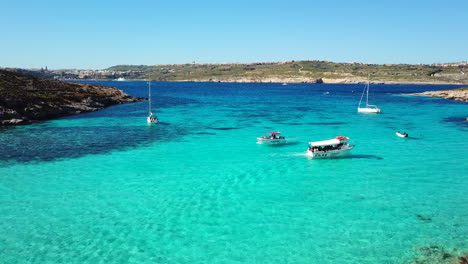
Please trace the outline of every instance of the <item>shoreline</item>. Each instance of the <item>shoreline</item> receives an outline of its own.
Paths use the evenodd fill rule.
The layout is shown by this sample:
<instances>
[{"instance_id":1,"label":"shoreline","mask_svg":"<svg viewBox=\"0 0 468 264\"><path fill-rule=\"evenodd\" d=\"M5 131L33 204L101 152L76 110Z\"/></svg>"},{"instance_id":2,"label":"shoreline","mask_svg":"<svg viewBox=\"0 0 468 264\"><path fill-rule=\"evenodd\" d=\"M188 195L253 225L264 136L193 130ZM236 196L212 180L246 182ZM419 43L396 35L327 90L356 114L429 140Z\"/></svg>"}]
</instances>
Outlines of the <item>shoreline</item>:
<instances>
[{"instance_id":1,"label":"shoreline","mask_svg":"<svg viewBox=\"0 0 468 264\"><path fill-rule=\"evenodd\" d=\"M447 90L433 91L428 91L420 93L414 93L408 94L406 95L419 96L433 97L459 101L468 102L468 87L463 88Z\"/></svg>"},{"instance_id":2,"label":"shoreline","mask_svg":"<svg viewBox=\"0 0 468 264\"><path fill-rule=\"evenodd\" d=\"M368 80L361 79L357 80L343 79L330 79L326 78L312 79L304 80L306 79L290 78L276 78L260 79L254 80L246 78L234 79L215 79L211 78L209 79L197 79L193 80L189 79L183 80L151 80L154 81L173 82L177 82L218 83L279 83L296 84L300 83L319 84L366 84ZM370 81L370 84L374 84L417 85L468 85L467 83L451 82L440 82L432 81L434 82L424 81L419 82L405 81L377 81ZM138 81L148 81L143 79L127 79L124 81L120 81L108 79L67 79L62 81L70 82L97 81L112 81L117 82Z\"/></svg>"}]
</instances>

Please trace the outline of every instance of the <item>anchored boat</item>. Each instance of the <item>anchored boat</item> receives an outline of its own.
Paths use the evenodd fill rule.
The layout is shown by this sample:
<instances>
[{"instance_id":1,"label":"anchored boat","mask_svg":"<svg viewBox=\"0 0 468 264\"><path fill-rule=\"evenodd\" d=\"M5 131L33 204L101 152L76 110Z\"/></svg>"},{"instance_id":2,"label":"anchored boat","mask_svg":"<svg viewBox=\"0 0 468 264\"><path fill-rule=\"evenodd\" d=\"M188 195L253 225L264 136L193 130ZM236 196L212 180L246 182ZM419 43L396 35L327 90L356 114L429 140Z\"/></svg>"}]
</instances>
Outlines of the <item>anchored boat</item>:
<instances>
[{"instance_id":1,"label":"anchored boat","mask_svg":"<svg viewBox=\"0 0 468 264\"><path fill-rule=\"evenodd\" d=\"M266 134L269 134L270 136L257 137L257 143L261 144L265 143L270 144L282 143L286 142L286 138L283 136L277 136L281 134L280 132L270 132Z\"/></svg>"},{"instance_id":2,"label":"anchored boat","mask_svg":"<svg viewBox=\"0 0 468 264\"><path fill-rule=\"evenodd\" d=\"M152 113L151 98L151 83L149 80L148 85L148 95L149 93L148 102L148 106L149 116L147 118L147 123L150 124L155 124L159 122L158 118Z\"/></svg>"},{"instance_id":3,"label":"anchored boat","mask_svg":"<svg viewBox=\"0 0 468 264\"><path fill-rule=\"evenodd\" d=\"M348 144L350 138L343 136L338 136L333 139L321 141L313 142L309 142L309 147L305 155L311 156L313 158L331 158L343 156L349 154L349 151L355 146Z\"/></svg>"},{"instance_id":4,"label":"anchored boat","mask_svg":"<svg viewBox=\"0 0 468 264\"><path fill-rule=\"evenodd\" d=\"M410 136L408 134L404 132L398 132L400 131L396 132L396 135L403 138Z\"/></svg>"},{"instance_id":5,"label":"anchored boat","mask_svg":"<svg viewBox=\"0 0 468 264\"><path fill-rule=\"evenodd\" d=\"M375 114L381 113L381 110L375 105L370 105L368 104L369 90L370 84L370 80L368 80L368 82L365 87L361 96L361 98L358 107L358 112L361 113L377 113ZM364 94L366 94L366 103L365 107L361 107L362 99L363 101Z\"/></svg>"}]
</instances>

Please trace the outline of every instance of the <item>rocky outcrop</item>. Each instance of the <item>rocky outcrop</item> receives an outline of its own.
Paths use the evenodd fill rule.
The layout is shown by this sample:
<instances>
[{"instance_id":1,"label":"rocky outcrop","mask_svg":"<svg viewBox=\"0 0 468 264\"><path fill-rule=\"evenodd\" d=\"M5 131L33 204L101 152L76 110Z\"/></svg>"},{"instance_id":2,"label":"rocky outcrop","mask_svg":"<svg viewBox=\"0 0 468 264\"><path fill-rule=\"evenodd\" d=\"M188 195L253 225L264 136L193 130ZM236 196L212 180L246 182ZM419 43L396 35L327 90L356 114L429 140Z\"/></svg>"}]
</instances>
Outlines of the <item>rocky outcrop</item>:
<instances>
[{"instance_id":1,"label":"rocky outcrop","mask_svg":"<svg viewBox=\"0 0 468 264\"><path fill-rule=\"evenodd\" d=\"M462 251L458 249L450 248L446 248L434 245L424 246L419 248L416 253L415 257L408 263L417 264L439 263L442 264L468 264L468 257L467 253Z\"/></svg>"},{"instance_id":2,"label":"rocky outcrop","mask_svg":"<svg viewBox=\"0 0 468 264\"><path fill-rule=\"evenodd\" d=\"M412 95L419 96L438 97L446 99L450 99L452 100L468 102L468 87L464 88L462 88L450 90L432 91L426 91L428 92L409 94Z\"/></svg>"},{"instance_id":3,"label":"rocky outcrop","mask_svg":"<svg viewBox=\"0 0 468 264\"><path fill-rule=\"evenodd\" d=\"M30 123L34 121L45 120L99 110L112 105L134 102L145 100L145 98L140 98L132 97L117 88L79 83L71 83L38 78L28 75L0 70L0 126L24 124Z\"/></svg>"}]
</instances>

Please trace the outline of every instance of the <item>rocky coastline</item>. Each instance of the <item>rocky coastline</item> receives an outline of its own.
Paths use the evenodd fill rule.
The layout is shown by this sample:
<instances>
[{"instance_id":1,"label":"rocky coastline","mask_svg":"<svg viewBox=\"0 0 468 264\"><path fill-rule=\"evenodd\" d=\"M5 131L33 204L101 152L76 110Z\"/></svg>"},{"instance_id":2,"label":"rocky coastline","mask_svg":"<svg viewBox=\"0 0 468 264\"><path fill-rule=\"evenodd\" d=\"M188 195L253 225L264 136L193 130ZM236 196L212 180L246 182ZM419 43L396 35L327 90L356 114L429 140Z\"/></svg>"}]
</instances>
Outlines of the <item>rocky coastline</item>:
<instances>
[{"instance_id":1,"label":"rocky coastline","mask_svg":"<svg viewBox=\"0 0 468 264\"><path fill-rule=\"evenodd\" d=\"M415 93L409 95L419 96L436 97L453 100L457 101L461 101L468 102L468 87L463 88L449 90L431 91L428 91L420 93Z\"/></svg>"},{"instance_id":2,"label":"rocky coastline","mask_svg":"<svg viewBox=\"0 0 468 264\"><path fill-rule=\"evenodd\" d=\"M80 83L72 83L54 80L42 79L33 76L1 70L0 71L0 126L8 126L24 124L29 124L36 121L46 120L88 112L96 111L112 105L136 102L146 100L146 98L131 97L117 88Z\"/></svg>"}]
</instances>

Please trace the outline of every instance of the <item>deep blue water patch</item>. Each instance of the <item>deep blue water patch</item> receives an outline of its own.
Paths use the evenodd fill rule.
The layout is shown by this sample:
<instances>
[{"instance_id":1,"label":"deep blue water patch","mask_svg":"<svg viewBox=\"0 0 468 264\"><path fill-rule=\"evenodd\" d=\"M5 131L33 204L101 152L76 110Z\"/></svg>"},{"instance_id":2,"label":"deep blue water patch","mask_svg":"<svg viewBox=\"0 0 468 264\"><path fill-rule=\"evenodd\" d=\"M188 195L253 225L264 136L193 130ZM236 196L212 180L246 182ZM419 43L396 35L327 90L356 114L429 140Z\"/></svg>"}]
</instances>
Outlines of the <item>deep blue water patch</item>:
<instances>
[{"instance_id":1,"label":"deep blue water patch","mask_svg":"<svg viewBox=\"0 0 468 264\"><path fill-rule=\"evenodd\" d=\"M2 147L0 151L0 160L5 161L27 162L38 161L49 161L57 159L70 158L76 158L87 155L94 154L99 154L141 146L145 146L158 141L163 142L170 141L187 134L186 129L168 124L161 123L155 126L69 126L71 127L42 126L44 125L3 129L0 132Z\"/></svg>"},{"instance_id":2,"label":"deep blue water patch","mask_svg":"<svg viewBox=\"0 0 468 264\"><path fill-rule=\"evenodd\" d=\"M457 129L465 131L468 131L468 124L467 117L445 117L447 118L443 118L442 121L443 123L447 123L456 126Z\"/></svg>"}]
</instances>

